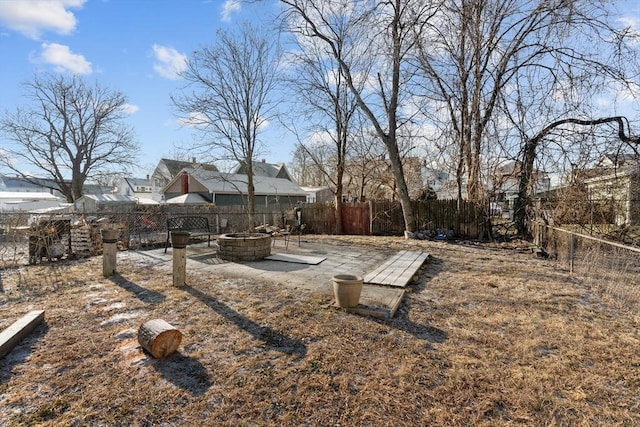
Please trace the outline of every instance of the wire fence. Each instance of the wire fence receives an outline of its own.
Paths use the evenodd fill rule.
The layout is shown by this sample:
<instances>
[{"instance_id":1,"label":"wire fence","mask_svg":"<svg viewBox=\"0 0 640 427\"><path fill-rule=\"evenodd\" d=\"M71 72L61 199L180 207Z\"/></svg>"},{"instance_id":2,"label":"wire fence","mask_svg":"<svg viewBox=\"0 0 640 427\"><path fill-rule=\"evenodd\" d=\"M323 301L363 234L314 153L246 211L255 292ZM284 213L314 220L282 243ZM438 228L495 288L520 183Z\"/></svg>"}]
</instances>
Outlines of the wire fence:
<instances>
[{"instance_id":1,"label":"wire fence","mask_svg":"<svg viewBox=\"0 0 640 427\"><path fill-rule=\"evenodd\" d=\"M0 212L0 268L58 260L94 256L102 253L102 243L101 230L105 228L115 228L121 231L117 246L121 249L151 248L165 245L169 238L167 219L178 216L199 216L207 219L211 233L218 234L248 231L253 220L253 226L264 224L284 229L295 226L296 222L294 211L271 211L265 208L256 212L251 217L243 207L192 206L182 206L160 207L154 206L141 208L134 211L101 210L96 212L34 213L14 211L10 212Z\"/></svg>"},{"instance_id":2,"label":"wire fence","mask_svg":"<svg viewBox=\"0 0 640 427\"><path fill-rule=\"evenodd\" d=\"M534 244L541 248L542 254L556 260L560 267L564 267L582 278L601 292L614 298L626 306L635 309L640 308L640 285L637 281L640 277L640 248L613 242L536 222L533 226L533 232Z\"/></svg>"}]
</instances>

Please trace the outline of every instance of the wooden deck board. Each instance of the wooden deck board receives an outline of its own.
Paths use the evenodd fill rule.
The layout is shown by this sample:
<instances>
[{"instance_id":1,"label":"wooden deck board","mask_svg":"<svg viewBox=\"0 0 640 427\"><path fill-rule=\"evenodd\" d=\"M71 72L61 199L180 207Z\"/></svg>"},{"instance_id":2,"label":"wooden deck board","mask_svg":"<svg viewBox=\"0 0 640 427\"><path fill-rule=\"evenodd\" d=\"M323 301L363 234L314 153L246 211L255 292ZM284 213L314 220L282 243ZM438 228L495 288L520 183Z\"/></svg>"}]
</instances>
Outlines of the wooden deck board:
<instances>
[{"instance_id":1,"label":"wooden deck board","mask_svg":"<svg viewBox=\"0 0 640 427\"><path fill-rule=\"evenodd\" d=\"M364 282L367 283L392 286L397 287L405 287L409 282L413 276L426 260L429 255L425 253L416 251L408 251L404 250L397 253L364 277Z\"/></svg>"},{"instance_id":2,"label":"wooden deck board","mask_svg":"<svg viewBox=\"0 0 640 427\"><path fill-rule=\"evenodd\" d=\"M376 283L381 283L385 282L388 277L393 273L393 269L388 268L394 265L398 266L400 265L402 257L408 252L405 250L399 252L387 260L379 266L372 272L366 275L365 282Z\"/></svg>"}]
</instances>

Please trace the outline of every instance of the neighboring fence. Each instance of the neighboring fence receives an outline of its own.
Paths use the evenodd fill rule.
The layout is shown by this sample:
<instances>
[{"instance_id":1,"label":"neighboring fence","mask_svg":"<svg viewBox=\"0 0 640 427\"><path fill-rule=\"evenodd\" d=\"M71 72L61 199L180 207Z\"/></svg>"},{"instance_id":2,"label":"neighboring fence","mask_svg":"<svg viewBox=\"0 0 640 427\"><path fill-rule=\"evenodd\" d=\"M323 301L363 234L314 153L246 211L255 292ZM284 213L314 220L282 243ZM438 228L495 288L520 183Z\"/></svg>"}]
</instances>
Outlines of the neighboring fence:
<instances>
[{"instance_id":1,"label":"neighboring fence","mask_svg":"<svg viewBox=\"0 0 640 427\"><path fill-rule=\"evenodd\" d=\"M473 204L464 201L458 206L458 200L432 200L428 201L413 201L412 205L418 230L445 230L453 232L455 236L467 238L478 238L483 235L485 223L480 212ZM402 235L405 229L403 213L400 203L396 201L375 201L360 203L347 203L343 205L342 217L343 233L355 235ZM333 206L325 204L313 204L302 207L302 221L312 232L320 234L334 234L336 229L336 211Z\"/></svg>"},{"instance_id":2,"label":"neighboring fence","mask_svg":"<svg viewBox=\"0 0 640 427\"><path fill-rule=\"evenodd\" d=\"M628 246L585 235L535 222L533 228L534 244L542 248L561 265L585 279L606 294L610 295L629 307L640 307L640 284L637 280L640 276L640 248Z\"/></svg>"}]
</instances>

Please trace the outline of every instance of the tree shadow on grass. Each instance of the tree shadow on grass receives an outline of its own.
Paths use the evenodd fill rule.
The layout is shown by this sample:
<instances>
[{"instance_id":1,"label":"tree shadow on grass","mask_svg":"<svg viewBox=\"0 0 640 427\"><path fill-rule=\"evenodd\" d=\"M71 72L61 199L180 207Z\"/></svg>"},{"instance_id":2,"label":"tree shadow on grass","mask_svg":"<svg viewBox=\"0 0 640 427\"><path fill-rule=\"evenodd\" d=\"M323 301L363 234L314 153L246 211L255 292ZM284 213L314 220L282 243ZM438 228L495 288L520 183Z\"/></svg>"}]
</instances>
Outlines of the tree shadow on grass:
<instances>
[{"instance_id":1,"label":"tree shadow on grass","mask_svg":"<svg viewBox=\"0 0 640 427\"><path fill-rule=\"evenodd\" d=\"M386 319L371 317L367 317L370 321L408 333L412 335L418 339L426 341L432 344L437 343L442 343L447 340L448 334L443 330L433 326L425 325L409 320L408 315L408 307L405 307L403 310L399 310L394 318Z\"/></svg>"},{"instance_id":2,"label":"tree shadow on grass","mask_svg":"<svg viewBox=\"0 0 640 427\"><path fill-rule=\"evenodd\" d=\"M45 321L36 326L30 334L22 340L10 351L4 356L0 358L0 384L6 383L11 378L14 367L26 361L32 352L38 341L47 334L49 327Z\"/></svg>"},{"instance_id":3,"label":"tree shadow on grass","mask_svg":"<svg viewBox=\"0 0 640 427\"><path fill-rule=\"evenodd\" d=\"M176 352L164 359L156 361L153 366L156 370L162 374L164 378L183 390L189 391L194 396L202 396L211 387L212 383L205 367L196 359L184 355L178 352Z\"/></svg>"},{"instance_id":4,"label":"tree shadow on grass","mask_svg":"<svg viewBox=\"0 0 640 427\"><path fill-rule=\"evenodd\" d=\"M109 280L125 290L134 294L137 298L146 303L156 303L164 301L166 297L165 295L159 292L142 287L133 282L118 274L109 276Z\"/></svg>"},{"instance_id":5,"label":"tree shadow on grass","mask_svg":"<svg viewBox=\"0 0 640 427\"><path fill-rule=\"evenodd\" d=\"M188 293L197 298L214 311L250 334L255 338L264 342L267 348L287 354L295 356L297 359L302 358L306 355L307 349L306 345L301 341L287 336L277 331L265 326L261 326L252 320L237 312L223 303L211 297L199 290L187 285L182 286Z\"/></svg>"}]
</instances>

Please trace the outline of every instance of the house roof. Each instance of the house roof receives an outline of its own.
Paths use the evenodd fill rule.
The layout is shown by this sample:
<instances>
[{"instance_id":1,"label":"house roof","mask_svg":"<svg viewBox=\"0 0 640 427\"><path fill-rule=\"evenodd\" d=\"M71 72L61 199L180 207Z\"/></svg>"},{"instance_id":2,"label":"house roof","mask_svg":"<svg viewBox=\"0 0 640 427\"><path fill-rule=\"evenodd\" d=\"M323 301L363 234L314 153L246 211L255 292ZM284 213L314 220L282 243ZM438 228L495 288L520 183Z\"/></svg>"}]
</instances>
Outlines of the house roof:
<instances>
[{"instance_id":1,"label":"house roof","mask_svg":"<svg viewBox=\"0 0 640 427\"><path fill-rule=\"evenodd\" d=\"M55 196L48 192L36 192L32 191L28 192L4 191L0 191L0 199L5 200L35 201L42 200L52 200L50 201L61 200Z\"/></svg>"},{"instance_id":2,"label":"house roof","mask_svg":"<svg viewBox=\"0 0 640 427\"><path fill-rule=\"evenodd\" d=\"M283 178L288 180L293 181L284 164L285 163L276 163L278 164L268 163L264 160L259 162L252 162L253 172L254 176L262 176L274 178ZM243 165L239 165L232 173L246 175L245 168Z\"/></svg>"},{"instance_id":3,"label":"house roof","mask_svg":"<svg viewBox=\"0 0 640 427\"><path fill-rule=\"evenodd\" d=\"M165 204L204 204L211 203L199 194L195 193L188 193L184 194L166 200Z\"/></svg>"},{"instance_id":4,"label":"house roof","mask_svg":"<svg viewBox=\"0 0 640 427\"><path fill-rule=\"evenodd\" d=\"M151 185L151 180L146 178L135 178L125 177L124 179L129 186L130 186L134 191L136 187L141 186L150 187Z\"/></svg>"},{"instance_id":5,"label":"house roof","mask_svg":"<svg viewBox=\"0 0 640 427\"><path fill-rule=\"evenodd\" d=\"M247 194L247 175L225 173L208 171L197 168L186 168L182 171L188 174L206 187L210 193L221 194ZM301 196L306 197L307 193L296 184L287 179L262 176L256 175L254 178L255 195ZM171 181L174 182L178 177Z\"/></svg>"},{"instance_id":6,"label":"house roof","mask_svg":"<svg viewBox=\"0 0 640 427\"><path fill-rule=\"evenodd\" d=\"M87 194L77 199L75 203L82 201L82 199L89 199L93 200L97 203L102 204L118 204L137 203L138 201L136 197L127 195L107 194Z\"/></svg>"},{"instance_id":7,"label":"house roof","mask_svg":"<svg viewBox=\"0 0 640 427\"><path fill-rule=\"evenodd\" d=\"M603 181L615 180L639 173L640 169L639 167L629 168L621 169L614 171L610 169L605 169L601 171L608 173L590 177L584 180L584 184L591 184Z\"/></svg>"},{"instance_id":8,"label":"house roof","mask_svg":"<svg viewBox=\"0 0 640 427\"><path fill-rule=\"evenodd\" d=\"M603 154L596 164L596 167L617 167L626 166L634 163L638 161L636 155L627 153L606 153L608 154Z\"/></svg>"},{"instance_id":9,"label":"house roof","mask_svg":"<svg viewBox=\"0 0 640 427\"><path fill-rule=\"evenodd\" d=\"M204 170L213 171L218 171L218 169L215 165L206 163L198 163L194 160L190 162L188 161L184 161L168 159L163 158L159 162L163 163L171 175L171 177L175 177L180 171L186 167L192 167L196 166Z\"/></svg>"},{"instance_id":10,"label":"house roof","mask_svg":"<svg viewBox=\"0 0 640 427\"><path fill-rule=\"evenodd\" d=\"M301 186L300 188L304 191L307 192L316 192L325 190L329 190L330 192L330 188L326 186L312 187Z\"/></svg>"},{"instance_id":11,"label":"house roof","mask_svg":"<svg viewBox=\"0 0 640 427\"><path fill-rule=\"evenodd\" d=\"M21 177L4 175L0 175L0 189L11 191L19 190L20 191L40 191L44 188L49 188L51 187L58 188L57 184L50 179L33 177L31 181Z\"/></svg>"}]
</instances>

